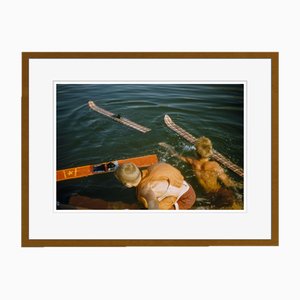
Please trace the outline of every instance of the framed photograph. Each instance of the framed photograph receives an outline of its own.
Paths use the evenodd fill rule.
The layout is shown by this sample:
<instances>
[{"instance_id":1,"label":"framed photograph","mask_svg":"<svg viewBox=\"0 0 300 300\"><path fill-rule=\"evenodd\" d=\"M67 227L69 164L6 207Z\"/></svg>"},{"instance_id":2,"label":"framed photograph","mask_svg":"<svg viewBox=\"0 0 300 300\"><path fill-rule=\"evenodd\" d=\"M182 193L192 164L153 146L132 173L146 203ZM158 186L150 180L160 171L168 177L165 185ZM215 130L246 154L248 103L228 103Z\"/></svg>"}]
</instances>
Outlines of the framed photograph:
<instances>
[{"instance_id":1,"label":"framed photograph","mask_svg":"<svg viewBox=\"0 0 300 300\"><path fill-rule=\"evenodd\" d=\"M278 220L278 52L213 52L207 53L179 52L125 53L27 52L22 54L22 247L62 246L275 246L279 245Z\"/></svg>"}]
</instances>

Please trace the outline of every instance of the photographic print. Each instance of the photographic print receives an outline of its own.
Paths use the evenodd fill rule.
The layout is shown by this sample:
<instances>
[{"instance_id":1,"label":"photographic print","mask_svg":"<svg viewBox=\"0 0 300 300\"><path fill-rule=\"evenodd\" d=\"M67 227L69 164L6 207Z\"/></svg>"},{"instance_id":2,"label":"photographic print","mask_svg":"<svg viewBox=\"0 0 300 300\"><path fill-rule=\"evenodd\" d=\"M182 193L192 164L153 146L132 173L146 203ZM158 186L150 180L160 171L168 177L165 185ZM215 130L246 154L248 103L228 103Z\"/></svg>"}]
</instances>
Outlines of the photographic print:
<instances>
[{"instance_id":1,"label":"photographic print","mask_svg":"<svg viewBox=\"0 0 300 300\"><path fill-rule=\"evenodd\" d=\"M242 52L220 53L216 52L164 53L56 52L24 52L22 56L22 247L49 246L245 246L274 246L278 244L278 52Z\"/></svg>"},{"instance_id":2,"label":"photographic print","mask_svg":"<svg viewBox=\"0 0 300 300\"><path fill-rule=\"evenodd\" d=\"M57 209L152 209L173 210L177 209L212 210L242 210L244 206L243 192L244 136L244 83L188 83L184 84L172 83L136 83L132 84L124 83L89 84L81 83L55 83L56 100L57 168ZM138 176L142 177L131 187L126 186L131 180L130 176ZM122 174L131 167L135 168L129 176ZM151 196L146 196L150 189Z\"/></svg>"}]
</instances>

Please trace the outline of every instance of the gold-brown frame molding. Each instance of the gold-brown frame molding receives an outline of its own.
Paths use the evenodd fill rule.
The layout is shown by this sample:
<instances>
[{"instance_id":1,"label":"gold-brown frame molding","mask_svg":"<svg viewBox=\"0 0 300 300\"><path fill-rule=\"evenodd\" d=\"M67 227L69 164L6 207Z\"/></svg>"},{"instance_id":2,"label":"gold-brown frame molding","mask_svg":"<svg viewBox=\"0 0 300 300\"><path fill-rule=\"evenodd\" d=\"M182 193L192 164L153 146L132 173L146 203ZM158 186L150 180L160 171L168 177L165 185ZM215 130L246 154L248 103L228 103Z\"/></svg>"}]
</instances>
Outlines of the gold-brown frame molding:
<instances>
[{"instance_id":1,"label":"gold-brown frame molding","mask_svg":"<svg viewBox=\"0 0 300 300\"><path fill-rule=\"evenodd\" d=\"M22 202L21 243L22 247L93 247L104 246L108 247L127 246L279 246L279 195L278 191L279 181L278 173L279 169L279 154L278 150L279 136L279 121L278 117L279 113L279 52L23 52L22 55ZM98 59L109 59L175 59L271 59L271 130L271 165L271 239L253 239L231 240L227 239L221 240L188 240L183 239L175 240L92 240L59 240L29 239L29 59Z\"/></svg>"}]
</instances>

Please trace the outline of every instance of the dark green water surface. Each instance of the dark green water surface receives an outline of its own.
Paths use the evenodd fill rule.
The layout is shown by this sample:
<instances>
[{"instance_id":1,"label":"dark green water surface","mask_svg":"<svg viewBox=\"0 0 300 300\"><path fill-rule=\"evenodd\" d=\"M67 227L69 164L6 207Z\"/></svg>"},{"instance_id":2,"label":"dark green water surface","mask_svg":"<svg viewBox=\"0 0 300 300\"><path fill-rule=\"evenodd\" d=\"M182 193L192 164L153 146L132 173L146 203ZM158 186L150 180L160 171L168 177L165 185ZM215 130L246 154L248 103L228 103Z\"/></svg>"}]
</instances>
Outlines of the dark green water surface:
<instances>
[{"instance_id":1,"label":"dark green water surface","mask_svg":"<svg viewBox=\"0 0 300 300\"><path fill-rule=\"evenodd\" d=\"M160 160L172 164L182 172L188 182L193 185L199 199L203 193L193 175L191 168L183 162L171 157L157 144L163 141L173 146L179 153L189 156L195 156L193 146L166 127L163 120L164 115L168 114L175 122L196 137L207 136L212 140L214 148L243 168L243 156L244 86L240 84L57 84L57 170L62 169L151 154L157 154ZM108 201L120 201L131 203L136 201L134 189L125 189L115 178L112 173L71 180L57 183L57 203L67 203L70 195L75 194L104 199ZM151 131L145 134L118 123L90 109L87 104L89 100L93 100L98 106L152 129ZM227 173L235 179L240 179L232 173ZM201 208L201 199L197 206Z\"/></svg>"}]
</instances>

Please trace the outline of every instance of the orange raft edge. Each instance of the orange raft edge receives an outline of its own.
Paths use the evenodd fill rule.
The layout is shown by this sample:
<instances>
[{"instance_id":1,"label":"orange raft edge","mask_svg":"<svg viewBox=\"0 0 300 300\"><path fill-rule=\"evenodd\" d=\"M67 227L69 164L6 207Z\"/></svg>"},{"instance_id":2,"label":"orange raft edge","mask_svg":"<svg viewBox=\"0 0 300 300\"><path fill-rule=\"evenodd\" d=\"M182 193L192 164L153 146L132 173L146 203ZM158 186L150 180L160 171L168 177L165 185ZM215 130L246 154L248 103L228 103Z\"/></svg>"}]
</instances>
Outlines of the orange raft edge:
<instances>
[{"instance_id":1,"label":"orange raft edge","mask_svg":"<svg viewBox=\"0 0 300 300\"><path fill-rule=\"evenodd\" d=\"M120 165L131 162L135 164L140 168L147 167L158 162L157 154L152 154L144 156L125 159L111 161L93 165L89 165L70 168L56 171L56 180L61 181L79 178L99 174L107 173L112 172ZM99 172L99 167L103 167L103 171ZM111 165L113 168L106 167Z\"/></svg>"}]
</instances>

